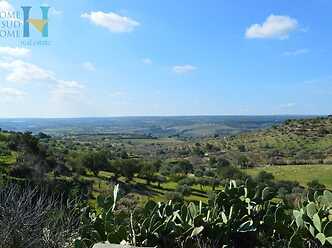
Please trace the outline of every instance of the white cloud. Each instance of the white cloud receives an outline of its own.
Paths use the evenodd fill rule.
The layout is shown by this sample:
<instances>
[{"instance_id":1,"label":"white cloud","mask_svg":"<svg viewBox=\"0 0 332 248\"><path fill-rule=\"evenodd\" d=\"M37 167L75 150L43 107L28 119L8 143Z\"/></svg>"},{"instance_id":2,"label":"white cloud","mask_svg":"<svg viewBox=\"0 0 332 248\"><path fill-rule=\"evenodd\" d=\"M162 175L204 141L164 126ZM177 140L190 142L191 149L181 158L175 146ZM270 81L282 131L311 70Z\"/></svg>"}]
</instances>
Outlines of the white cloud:
<instances>
[{"instance_id":1,"label":"white cloud","mask_svg":"<svg viewBox=\"0 0 332 248\"><path fill-rule=\"evenodd\" d=\"M90 71L96 71L96 69L95 65L91 62L87 61L88 62L84 62L82 65L85 70Z\"/></svg>"},{"instance_id":2,"label":"white cloud","mask_svg":"<svg viewBox=\"0 0 332 248\"><path fill-rule=\"evenodd\" d=\"M140 25L140 23L128 17L119 15L113 12L106 13L101 11L93 12L93 11L89 13L84 13L80 16L83 18L86 18L96 25L99 26L106 28L110 31L115 33L130 32Z\"/></svg>"},{"instance_id":3,"label":"white cloud","mask_svg":"<svg viewBox=\"0 0 332 248\"><path fill-rule=\"evenodd\" d=\"M0 55L4 55L14 57L25 57L30 55L31 53L30 49L25 48L13 47L2 47L1 45L0 50Z\"/></svg>"},{"instance_id":4,"label":"white cloud","mask_svg":"<svg viewBox=\"0 0 332 248\"><path fill-rule=\"evenodd\" d=\"M0 69L3 69L9 71L9 73L6 77L7 81L24 83L25 82L36 80L40 81L41 80L55 80L55 77L53 72L44 69L36 65L22 61L23 60L15 60L11 61L0 61Z\"/></svg>"},{"instance_id":5,"label":"white cloud","mask_svg":"<svg viewBox=\"0 0 332 248\"><path fill-rule=\"evenodd\" d=\"M0 61L0 69L3 69L9 71L5 79L9 82L16 82L20 83L25 82L46 81L50 83L53 87L51 93L53 100L69 100L67 99L75 100L79 100L78 98L82 95L83 85L76 81L68 81L60 79L51 71L46 70L34 64L28 63L21 60L11 60L7 61ZM19 91L8 90L7 88L6 93L9 94L9 93L18 95Z\"/></svg>"},{"instance_id":6,"label":"white cloud","mask_svg":"<svg viewBox=\"0 0 332 248\"><path fill-rule=\"evenodd\" d=\"M296 56L309 53L309 50L307 49L299 49L297 50L284 52L283 55L286 56Z\"/></svg>"},{"instance_id":7,"label":"white cloud","mask_svg":"<svg viewBox=\"0 0 332 248\"><path fill-rule=\"evenodd\" d=\"M36 86L41 86L43 90L48 91L49 97L49 101L42 106L49 113L53 113L58 114L67 113L71 115L74 115L86 108L87 99L83 97L85 96L84 85L77 81L63 80L57 76L54 72L45 69L33 64L21 60L8 58L0 60L0 70L7 72L5 76L7 83L19 83L26 82L37 83ZM0 102L12 104L20 100L25 101L24 97L26 93L13 88L0 88ZM43 85L38 83L43 82Z\"/></svg>"},{"instance_id":8,"label":"white cloud","mask_svg":"<svg viewBox=\"0 0 332 248\"><path fill-rule=\"evenodd\" d=\"M57 83L54 88L51 92L51 97L53 101L65 101L69 100L69 101L82 99L81 98L83 94L83 92L84 86L80 83L76 81L57 80Z\"/></svg>"},{"instance_id":9,"label":"white cloud","mask_svg":"<svg viewBox=\"0 0 332 248\"><path fill-rule=\"evenodd\" d=\"M186 74L194 71L198 68L192 65L186 64L188 65L177 65L173 67L173 71L178 74Z\"/></svg>"},{"instance_id":10,"label":"white cloud","mask_svg":"<svg viewBox=\"0 0 332 248\"><path fill-rule=\"evenodd\" d=\"M5 101L5 102L13 100L22 98L22 97L26 96L26 93L22 91L12 88L0 88L0 97L1 101Z\"/></svg>"},{"instance_id":11,"label":"white cloud","mask_svg":"<svg viewBox=\"0 0 332 248\"><path fill-rule=\"evenodd\" d=\"M288 16L287 16L270 15L265 21L263 24L254 24L247 28L246 33L246 38L252 39L255 38L268 38L287 39L290 33L298 28L298 21L295 19Z\"/></svg>"},{"instance_id":12,"label":"white cloud","mask_svg":"<svg viewBox=\"0 0 332 248\"><path fill-rule=\"evenodd\" d=\"M152 60L149 58L143 58L142 61L144 64L152 64Z\"/></svg>"}]
</instances>

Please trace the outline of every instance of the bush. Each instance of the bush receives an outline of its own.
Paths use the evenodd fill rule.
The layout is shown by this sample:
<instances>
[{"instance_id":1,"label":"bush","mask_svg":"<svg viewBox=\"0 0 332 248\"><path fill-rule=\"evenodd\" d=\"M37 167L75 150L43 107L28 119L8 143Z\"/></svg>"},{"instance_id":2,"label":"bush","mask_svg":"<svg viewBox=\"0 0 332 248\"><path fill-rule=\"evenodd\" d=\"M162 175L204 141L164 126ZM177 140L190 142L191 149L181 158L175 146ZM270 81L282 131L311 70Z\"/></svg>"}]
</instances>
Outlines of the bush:
<instances>
[{"instance_id":1,"label":"bush","mask_svg":"<svg viewBox=\"0 0 332 248\"><path fill-rule=\"evenodd\" d=\"M167 192L166 194L165 192L165 197L167 201L180 202L184 201L183 200L183 195L179 192Z\"/></svg>"},{"instance_id":2,"label":"bush","mask_svg":"<svg viewBox=\"0 0 332 248\"><path fill-rule=\"evenodd\" d=\"M123 240L132 245L139 247L183 248L216 247L250 248L261 247L332 247L332 234L330 226L332 225L332 193L328 191L321 193L315 193L313 199L302 201L297 196L291 200L297 200L297 207L290 207L281 202L274 201L276 194L275 189L261 185L254 187L248 187L248 183L239 185L233 180L229 180L224 189L218 192L209 193L209 204L189 202L183 202L181 193L171 192L165 194L169 201L164 203L147 202L139 214L116 215L116 197L102 198L98 197L96 210L88 211L83 216L86 221L81 222L85 224L80 229L81 238L77 240L78 244L89 242L87 246L75 246L78 247L90 247L96 242L107 241L115 243L119 243ZM293 191L299 193L301 188Z\"/></svg>"},{"instance_id":3,"label":"bush","mask_svg":"<svg viewBox=\"0 0 332 248\"><path fill-rule=\"evenodd\" d=\"M179 181L178 180L178 185L186 185L191 186L195 184L196 182L195 178L189 177L185 178L184 178Z\"/></svg>"},{"instance_id":4,"label":"bush","mask_svg":"<svg viewBox=\"0 0 332 248\"><path fill-rule=\"evenodd\" d=\"M312 181L307 183L309 190L310 191L314 192L318 191L319 192L323 192L325 190L326 186L322 184L320 184L318 180L312 180Z\"/></svg>"},{"instance_id":5,"label":"bush","mask_svg":"<svg viewBox=\"0 0 332 248\"><path fill-rule=\"evenodd\" d=\"M191 187L188 185L184 184L182 185L178 185L176 189L176 192L180 193L184 196L189 196L191 193Z\"/></svg>"},{"instance_id":6,"label":"bush","mask_svg":"<svg viewBox=\"0 0 332 248\"><path fill-rule=\"evenodd\" d=\"M256 177L256 180L258 183L262 183L271 181L275 178L274 177L272 173L269 173L265 171L261 171Z\"/></svg>"},{"instance_id":7,"label":"bush","mask_svg":"<svg viewBox=\"0 0 332 248\"><path fill-rule=\"evenodd\" d=\"M28 187L22 188L16 185L8 185L0 190L0 248L24 248L28 247L35 248L59 248L70 247L75 237L79 222L78 215L73 204L69 202L67 203L62 201L60 196L50 195L41 189Z\"/></svg>"},{"instance_id":8,"label":"bush","mask_svg":"<svg viewBox=\"0 0 332 248\"><path fill-rule=\"evenodd\" d=\"M238 179L244 179L246 176L242 171L237 168L236 168L232 166L229 166L221 168L218 170L218 174L223 178Z\"/></svg>"},{"instance_id":9,"label":"bush","mask_svg":"<svg viewBox=\"0 0 332 248\"><path fill-rule=\"evenodd\" d=\"M27 166L21 165L16 165L10 170L9 175L13 177L20 178L32 178L34 175L34 170L31 168Z\"/></svg>"}]
</instances>

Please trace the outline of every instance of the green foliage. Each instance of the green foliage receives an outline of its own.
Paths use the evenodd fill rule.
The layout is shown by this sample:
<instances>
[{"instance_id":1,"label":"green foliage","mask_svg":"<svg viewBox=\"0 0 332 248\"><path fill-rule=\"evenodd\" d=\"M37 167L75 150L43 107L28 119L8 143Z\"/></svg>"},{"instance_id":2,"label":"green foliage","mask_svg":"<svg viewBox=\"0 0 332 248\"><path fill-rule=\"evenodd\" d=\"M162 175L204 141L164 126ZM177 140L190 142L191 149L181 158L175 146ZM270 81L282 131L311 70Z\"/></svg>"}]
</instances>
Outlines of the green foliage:
<instances>
[{"instance_id":1,"label":"green foliage","mask_svg":"<svg viewBox=\"0 0 332 248\"><path fill-rule=\"evenodd\" d=\"M80 238L75 240L75 248L89 248L93 246L93 244L100 242L110 241L114 243L119 243L124 240L128 237L128 228L129 230L127 217L124 212L117 211L116 206L118 198L119 188L118 184L114 188L113 195L105 197L103 196L98 196L96 204L97 204L96 209L91 209L90 207L86 207L82 209L81 224L79 231Z\"/></svg>"},{"instance_id":2,"label":"green foliage","mask_svg":"<svg viewBox=\"0 0 332 248\"><path fill-rule=\"evenodd\" d=\"M111 167L107 168L107 171L114 173L114 176L116 179L121 176L125 177L128 181L132 180L135 174L138 173L139 173L141 164L141 162L135 159L119 159L111 161L110 166Z\"/></svg>"},{"instance_id":3,"label":"green foliage","mask_svg":"<svg viewBox=\"0 0 332 248\"><path fill-rule=\"evenodd\" d=\"M302 186L308 186L308 184L314 180L318 180L320 185L321 184L325 185L327 189L332 189L332 176L331 178L332 170L332 165L315 164L313 165L294 165L276 166L260 167L242 170L247 174L255 178L261 171L265 171L269 173L273 174L276 181L285 181L285 180L289 181L298 182Z\"/></svg>"},{"instance_id":4,"label":"green foliage","mask_svg":"<svg viewBox=\"0 0 332 248\"><path fill-rule=\"evenodd\" d=\"M82 166L90 170L96 175L98 175L99 171L100 171L108 167L108 161L106 153L103 151L101 151L97 152L89 152L82 155L81 160Z\"/></svg>"},{"instance_id":5,"label":"green foliage","mask_svg":"<svg viewBox=\"0 0 332 248\"><path fill-rule=\"evenodd\" d=\"M245 168L248 167L249 161L249 159L244 155L240 155L238 158L238 164L241 168Z\"/></svg>"},{"instance_id":6,"label":"green foliage","mask_svg":"<svg viewBox=\"0 0 332 248\"><path fill-rule=\"evenodd\" d=\"M273 174L271 173L269 173L265 171L261 171L256 177L256 179L255 177L256 181L262 183L273 180L274 178Z\"/></svg>"},{"instance_id":7,"label":"green foliage","mask_svg":"<svg viewBox=\"0 0 332 248\"><path fill-rule=\"evenodd\" d=\"M191 193L191 186L184 184L180 185L182 184L179 184L176 189L176 191L180 193L181 195L185 196L189 196Z\"/></svg>"},{"instance_id":8,"label":"green foliage","mask_svg":"<svg viewBox=\"0 0 332 248\"><path fill-rule=\"evenodd\" d=\"M243 167L248 165L245 160L240 157L236 152L246 156L249 160L255 164L267 165L269 164L274 165L301 164L329 164L332 160L331 154L332 140L332 118L313 118L315 119L294 120L290 120L281 125L270 128L254 132L250 132L228 137L224 140L218 141L225 151L225 155L229 157Z\"/></svg>"},{"instance_id":9,"label":"green foliage","mask_svg":"<svg viewBox=\"0 0 332 248\"><path fill-rule=\"evenodd\" d=\"M332 245L332 193L326 190L320 195L318 191L314 195L312 201L305 202L303 206L298 210L293 210L293 215L298 229L302 234L304 239L313 239L320 243L321 246L328 247Z\"/></svg>"},{"instance_id":10,"label":"green foliage","mask_svg":"<svg viewBox=\"0 0 332 248\"><path fill-rule=\"evenodd\" d=\"M157 172L157 169L153 163L149 162L146 162L142 164L140 169L139 176L145 179L146 179L146 183L149 185L152 180L154 180L155 173Z\"/></svg>"},{"instance_id":11,"label":"green foliage","mask_svg":"<svg viewBox=\"0 0 332 248\"><path fill-rule=\"evenodd\" d=\"M218 175L222 178L227 179L225 178L240 179L245 179L246 175L239 169L233 166L225 166L227 167L222 167L218 169Z\"/></svg>"},{"instance_id":12,"label":"green foliage","mask_svg":"<svg viewBox=\"0 0 332 248\"><path fill-rule=\"evenodd\" d=\"M172 162L173 167L171 168L175 168L172 171L173 173L178 174L187 174L193 172L193 165L189 162L191 161L185 160L178 160L180 161L176 161Z\"/></svg>"},{"instance_id":13,"label":"green foliage","mask_svg":"<svg viewBox=\"0 0 332 248\"><path fill-rule=\"evenodd\" d=\"M318 191L320 192L324 192L322 191L326 188L325 185L324 185L318 182L320 181L317 180L313 180L307 183L307 184L310 191L314 192Z\"/></svg>"},{"instance_id":14,"label":"green foliage","mask_svg":"<svg viewBox=\"0 0 332 248\"><path fill-rule=\"evenodd\" d=\"M231 180L222 191L214 193L208 204L191 202L187 204L181 200L181 196L174 194L167 203L157 203L150 201L146 203L143 210L136 213L125 213L117 212L116 203L118 196L118 187L115 187L113 196L106 197L98 197L96 209L84 208L80 233L81 237L76 240L76 248L91 247L95 242L108 241L112 243L118 243L123 240L135 246L162 247L184 247L197 248L203 245L214 247L243 247L243 243L248 247L312 247L313 245L325 247L332 245L332 192L326 191L322 194L316 193L312 200L305 201L300 208L290 209L281 202L277 203L274 199L276 193L274 189L260 185L254 189L247 184L237 185L235 181Z\"/></svg>"}]
</instances>

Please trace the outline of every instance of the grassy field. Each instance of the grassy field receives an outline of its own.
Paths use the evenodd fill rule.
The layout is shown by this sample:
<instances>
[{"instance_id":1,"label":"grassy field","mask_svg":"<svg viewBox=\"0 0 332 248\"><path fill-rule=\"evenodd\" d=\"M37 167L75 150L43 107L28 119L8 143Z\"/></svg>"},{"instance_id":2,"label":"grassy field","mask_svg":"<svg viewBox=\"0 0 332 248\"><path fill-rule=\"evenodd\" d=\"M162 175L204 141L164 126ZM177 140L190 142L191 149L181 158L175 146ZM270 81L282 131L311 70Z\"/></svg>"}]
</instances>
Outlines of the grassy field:
<instances>
[{"instance_id":1,"label":"grassy field","mask_svg":"<svg viewBox=\"0 0 332 248\"><path fill-rule=\"evenodd\" d=\"M273 174L276 180L283 180L296 181L300 183L301 185L306 186L307 183L313 180L317 180L321 183L325 185L327 188L332 189L332 165L323 165L319 164L317 165L297 165L277 166L263 167L248 169L243 170L249 175L253 176L257 175L261 171L265 171Z\"/></svg>"},{"instance_id":2,"label":"grassy field","mask_svg":"<svg viewBox=\"0 0 332 248\"><path fill-rule=\"evenodd\" d=\"M262 167L242 170L249 175L256 176L260 171L265 171L273 174L276 180L298 181L301 185L306 187L309 181L316 180L325 185L328 189L332 189L332 165L326 165L318 164L316 165L298 165L276 166ZM157 188L157 184L152 183L148 187L145 183L145 180L138 178L134 178L130 185L140 186L150 193L150 195L146 195L138 193L142 202L149 200L161 201L165 201L165 193L175 191L177 184L176 182L168 182L161 184L161 188ZM200 201L207 202L207 192L211 191L212 187L204 187L202 192L199 185L194 185L192 188L192 195L185 197L186 200L191 201ZM106 178L110 176L110 174L106 172L101 172L98 178L93 178L95 182L94 185L94 196L98 195L99 181L101 184L101 188L106 189L109 187L105 181L101 178ZM119 179L124 182L124 178Z\"/></svg>"},{"instance_id":3,"label":"grassy field","mask_svg":"<svg viewBox=\"0 0 332 248\"><path fill-rule=\"evenodd\" d=\"M157 183L151 183L150 185L146 185L146 181L143 179L135 177L133 179L130 183L126 183L125 178L120 177L119 180L120 184L123 183L133 188L132 194L133 193L139 196L140 201L142 204L149 200L160 201L166 201L165 194L168 192L174 192L177 186L177 182L170 181L163 183L158 187ZM93 190L92 194L95 199L100 193L110 191L111 189L107 179L111 177L112 173L103 171L99 173L98 177L95 177L92 173L87 176L82 176L84 179L93 181ZM208 202L208 192L213 190L211 186L205 186L201 189L200 185L193 185L192 188L192 193L188 196L185 197L185 200L190 201L197 201ZM221 187L220 187L215 188L220 191ZM94 203L94 199L90 202Z\"/></svg>"}]
</instances>

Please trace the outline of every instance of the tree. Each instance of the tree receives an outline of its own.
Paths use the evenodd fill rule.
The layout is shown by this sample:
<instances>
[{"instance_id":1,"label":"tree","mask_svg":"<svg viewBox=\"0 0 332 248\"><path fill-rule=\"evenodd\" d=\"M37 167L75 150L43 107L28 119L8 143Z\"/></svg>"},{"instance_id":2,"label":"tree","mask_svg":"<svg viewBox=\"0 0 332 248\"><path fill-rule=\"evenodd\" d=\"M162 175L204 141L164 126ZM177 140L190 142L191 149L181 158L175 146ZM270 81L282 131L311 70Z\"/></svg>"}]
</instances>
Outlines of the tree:
<instances>
[{"instance_id":1,"label":"tree","mask_svg":"<svg viewBox=\"0 0 332 248\"><path fill-rule=\"evenodd\" d=\"M187 177L185 178L184 178L179 181L178 180L178 185L186 185L191 186L195 184L196 182L195 178L191 177Z\"/></svg>"},{"instance_id":2,"label":"tree","mask_svg":"<svg viewBox=\"0 0 332 248\"><path fill-rule=\"evenodd\" d=\"M248 167L249 161L249 160L246 156L242 155L238 158L238 163L241 168L245 168Z\"/></svg>"},{"instance_id":3,"label":"tree","mask_svg":"<svg viewBox=\"0 0 332 248\"><path fill-rule=\"evenodd\" d=\"M166 181L166 177L160 175L160 176L155 177L155 179L154 179L158 184L158 188L161 188L161 183L165 183Z\"/></svg>"},{"instance_id":4,"label":"tree","mask_svg":"<svg viewBox=\"0 0 332 248\"><path fill-rule=\"evenodd\" d=\"M117 182L119 177L121 176L121 170L122 164L122 160L112 160L110 163L110 165L106 170L114 174L113 178L115 182Z\"/></svg>"},{"instance_id":5,"label":"tree","mask_svg":"<svg viewBox=\"0 0 332 248\"><path fill-rule=\"evenodd\" d=\"M256 181L259 183L263 183L271 181L275 178L274 177L272 173L269 173L265 171L261 171L256 177Z\"/></svg>"},{"instance_id":6,"label":"tree","mask_svg":"<svg viewBox=\"0 0 332 248\"><path fill-rule=\"evenodd\" d=\"M86 172L86 168L82 165L81 159L83 155L83 154L76 152L69 152L69 153L65 158L65 164L71 171L76 173L80 175L84 174Z\"/></svg>"},{"instance_id":7,"label":"tree","mask_svg":"<svg viewBox=\"0 0 332 248\"><path fill-rule=\"evenodd\" d=\"M246 152L246 146L242 144L238 146L239 151L242 152Z\"/></svg>"},{"instance_id":8,"label":"tree","mask_svg":"<svg viewBox=\"0 0 332 248\"><path fill-rule=\"evenodd\" d=\"M224 158L220 158L217 160L216 167L225 167L230 166L231 162L230 164L230 161Z\"/></svg>"},{"instance_id":9,"label":"tree","mask_svg":"<svg viewBox=\"0 0 332 248\"><path fill-rule=\"evenodd\" d=\"M121 161L122 163L120 168L120 172L122 176L126 177L128 181L131 181L135 174L138 173L139 173L140 163L138 160L130 159L122 159Z\"/></svg>"},{"instance_id":10,"label":"tree","mask_svg":"<svg viewBox=\"0 0 332 248\"><path fill-rule=\"evenodd\" d=\"M120 156L120 158L125 159L129 159L129 157L126 151L121 151Z\"/></svg>"},{"instance_id":11,"label":"tree","mask_svg":"<svg viewBox=\"0 0 332 248\"><path fill-rule=\"evenodd\" d=\"M208 143L207 143L205 147L207 151L209 151L213 150L214 146L212 144Z\"/></svg>"},{"instance_id":12,"label":"tree","mask_svg":"<svg viewBox=\"0 0 332 248\"><path fill-rule=\"evenodd\" d=\"M182 160L178 162L178 164L183 172L187 175L188 174L192 172L193 172L193 165L189 162L191 161L186 160Z\"/></svg>"},{"instance_id":13,"label":"tree","mask_svg":"<svg viewBox=\"0 0 332 248\"><path fill-rule=\"evenodd\" d=\"M182 194L184 196L189 196L191 193L191 187L189 185L183 184L185 185L178 185L176 189L176 192L178 192Z\"/></svg>"},{"instance_id":14,"label":"tree","mask_svg":"<svg viewBox=\"0 0 332 248\"><path fill-rule=\"evenodd\" d=\"M82 159L81 160L83 166L93 172L94 175L97 176L99 172L100 171L108 167L108 160L106 155L105 152L101 151L97 152L92 151L94 152L89 152L83 155Z\"/></svg>"},{"instance_id":15,"label":"tree","mask_svg":"<svg viewBox=\"0 0 332 248\"><path fill-rule=\"evenodd\" d=\"M161 160L157 160L153 162L153 164L157 171L159 171L162 165L162 161Z\"/></svg>"},{"instance_id":16,"label":"tree","mask_svg":"<svg viewBox=\"0 0 332 248\"><path fill-rule=\"evenodd\" d=\"M208 186L210 184L210 180L207 178L199 178L196 182L200 185L201 191L203 191L203 187L206 186Z\"/></svg>"},{"instance_id":17,"label":"tree","mask_svg":"<svg viewBox=\"0 0 332 248\"><path fill-rule=\"evenodd\" d=\"M171 166L168 164L164 164L160 167L159 172L160 174L164 176L168 176L171 175Z\"/></svg>"},{"instance_id":18,"label":"tree","mask_svg":"<svg viewBox=\"0 0 332 248\"><path fill-rule=\"evenodd\" d=\"M204 175L204 176L209 177L214 177L216 174L214 170L208 169L209 170L205 170Z\"/></svg>"},{"instance_id":19,"label":"tree","mask_svg":"<svg viewBox=\"0 0 332 248\"><path fill-rule=\"evenodd\" d=\"M228 167L219 168L218 171L218 175L222 178L227 179L225 178L236 179L242 179L246 176L245 175L242 171L237 168L232 166L228 166Z\"/></svg>"},{"instance_id":20,"label":"tree","mask_svg":"<svg viewBox=\"0 0 332 248\"><path fill-rule=\"evenodd\" d=\"M218 187L221 183L221 180L217 178L212 178L211 180L210 178L210 183L212 187L213 192L217 186Z\"/></svg>"},{"instance_id":21,"label":"tree","mask_svg":"<svg viewBox=\"0 0 332 248\"><path fill-rule=\"evenodd\" d=\"M180 192L176 192L177 191L173 192L166 192L165 195L166 200L174 202L182 202L183 200L183 196Z\"/></svg>"},{"instance_id":22,"label":"tree","mask_svg":"<svg viewBox=\"0 0 332 248\"><path fill-rule=\"evenodd\" d=\"M217 161L216 157L212 156L214 157L210 157L209 160L209 164L210 166L214 166L217 162Z\"/></svg>"},{"instance_id":23,"label":"tree","mask_svg":"<svg viewBox=\"0 0 332 248\"><path fill-rule=\"evenodd\" d=\"M200 157L203 157L205 153L204 152L199 146L197 146L193 148L193 154L194 154Z\"/></svg>"},{"instance_id":24,"label":"tree","mask_svg":"<svg viewBox=\"0 0 332 248\"><path fill-rule=\"evenodd\" d=\"M203 168L198 168L194 170L194 175L199 178L202 177L203 177L204 173L204 172Z\"/></svg>"},{"instance_id":25,"label":"tree","mask_svg":"<svg viewBox=\"0 0 332 248\"><path fill-rule=\"evenodd\" d=\"M149 185L154 178L155 173L157 172L156 168L153 163L149 162L144 162L141 168L139 173L140 177L144 178L146 180L146 184Z\"/></svg>"}]
</instances>

